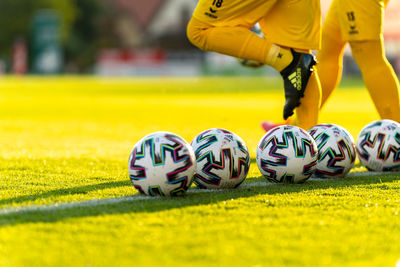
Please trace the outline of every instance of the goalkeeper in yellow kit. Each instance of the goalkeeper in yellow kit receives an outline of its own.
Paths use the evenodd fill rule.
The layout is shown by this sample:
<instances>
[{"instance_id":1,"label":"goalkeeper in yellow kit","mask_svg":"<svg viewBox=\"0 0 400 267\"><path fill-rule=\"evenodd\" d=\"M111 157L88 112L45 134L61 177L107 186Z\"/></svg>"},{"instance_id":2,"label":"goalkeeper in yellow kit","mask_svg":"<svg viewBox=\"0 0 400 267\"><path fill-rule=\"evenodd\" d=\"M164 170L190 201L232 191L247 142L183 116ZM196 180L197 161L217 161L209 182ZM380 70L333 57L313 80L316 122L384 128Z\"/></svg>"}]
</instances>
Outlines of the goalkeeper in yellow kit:
<instances>
[{"instance_id":1,"label":"goalkeeper in yellow kit","mask_svg":"<svg viewBox=\"0 0 400 267\"><path fill-rule=\"evenodd\" d=\"M317 121L320 102L320 91L318 77L315 71L313 73L313 66L316 62L310 50L319 48L320 42L320 0L200 0L188 25L187 32L188 39L195 45L203 50L212 51L244 59L253 60L269 65L279 71L283 78L286 99L283 114L285 119L291 116L296 108L297 119L300 125L313 126ZM250 27L259 22L265 38L260 37L250 31Z\"/></svg>"},{"instance_id":2,"label":"goalkeeper in yellow kit","mask_svg":"<svg viewBox=\"0 0 400 267\"><path fill-rule=\"evenodd\" d=\"M365 85L368 90L370 95L379 114L382 119L390 119L400 122L399 81L392 67L385 56L383 34L383 22L384 12L389 0L333 0L330 7L322 29L322 40L321 49L318 53L317 57L318 63L317 69L321 83L321 108L326 103L330 95L337 87L341 79L343 64L343 56L345 45L350 44L353 57L360 68ZM262 122L262 126L266 131L278 125L270 121Z\"/></svg>"},{"instance_id":3,"label":"goalkeeper in yellow kit","mask_svg":"<svg viewBox=\"0 0 400 267\"><path fill-rule=\"evenodd\" d=\"M325 104L327 100L340 81L342 72L343 53L346 43L350 45L353 57L357 63L361 71L364 82L379 114L382 119L391 119L400 122L399 85L399 81L392 67L386 58L384 50L383 31L383 20L385 8L390 0L333 0L330 7L323 26L322 33L322 46L317 58L319 62L318 69L321 81L322 92L321 107Z\"/></svg>"}]
</instances>

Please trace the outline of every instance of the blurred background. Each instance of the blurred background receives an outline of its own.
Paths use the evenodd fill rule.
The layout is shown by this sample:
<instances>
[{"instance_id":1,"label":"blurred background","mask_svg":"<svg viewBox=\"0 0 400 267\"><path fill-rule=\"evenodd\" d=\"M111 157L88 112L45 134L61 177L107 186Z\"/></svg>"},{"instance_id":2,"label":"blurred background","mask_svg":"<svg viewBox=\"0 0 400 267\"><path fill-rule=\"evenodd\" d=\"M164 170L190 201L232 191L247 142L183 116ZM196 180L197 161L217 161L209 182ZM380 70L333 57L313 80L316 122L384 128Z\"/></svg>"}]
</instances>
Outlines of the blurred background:
<instances>
[{"instance_id":1,"label":"blurred background","mask_svg":"<svg viewBox=\"0 0 400 267\"><path fill-rule=\"evenodd\" d=\"M213 53L203 52L191 45L186 38L186 26L197 3L196 0L36 0L0 0L0 67L0 74L12 73L20 75L31 74L41 75L58 74L91 74L105 76L138 76L161 75L183 76L206 75L257 75L263 74L277 75L272 69L267 67L256 70L248 69L240 66L234 58ZM387 9L385 21L385 41L387 55L399 75L400 71L400 5L400 1L392 0ZM358 75L359 71L347 49L344 64L344 75ZM327 10L330 0L322 0L323 14Z\"/></svg>"}]
</instances>

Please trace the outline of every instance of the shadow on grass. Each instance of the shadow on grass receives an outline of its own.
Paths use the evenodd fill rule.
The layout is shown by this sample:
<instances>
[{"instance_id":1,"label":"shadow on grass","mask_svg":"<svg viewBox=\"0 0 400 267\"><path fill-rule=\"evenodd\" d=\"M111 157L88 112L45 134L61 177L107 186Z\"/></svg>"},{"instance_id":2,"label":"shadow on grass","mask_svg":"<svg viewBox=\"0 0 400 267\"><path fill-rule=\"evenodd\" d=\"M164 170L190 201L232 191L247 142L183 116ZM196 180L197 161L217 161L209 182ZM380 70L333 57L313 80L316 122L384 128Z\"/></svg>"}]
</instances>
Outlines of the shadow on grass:
<instances>
[{"instance_id":1,"label":"shadow on grass","mask_svg":"<svg viewBox=\"0 0 400 267\"><path fill-rule=\"evenodd\" d=\"M24 207L6 212L0 210L0 226L13 225L29 223L50 223L72 218L80 218L111 214L148 213L194 206L211 204L233 199L244 198L260 195L289 194L328 188L342 188L363 185L377 185L383 183L389 183L398 180L397 175L383 175L380 177L373 176L351 177L344 179L318 180L314 179L303 184L297 185L271 184L267 182L264 178L252 178L240 187L233 190L215 190L217 191L206 190L190 189L186 195L182 197L170 198L155 198L136 195L132 196L113 199L97 200L48 206L40 206L37 208ZM126 182L110 182L91 186L79 187L79 190L97 190L108 187L125 186ZM54 190L53 193L59 193L66 194L64 191ZM71 192L77 188L65 190L67 192ZM261 185L265 181L265 186ZM46 195L51 194L49 191Z\"/></svg>"},{"instance_id":2,"label":"shadow on grass","mask_svg":"<svg viewBox=\"0 0 400 267\"><path fill-rule=\"evenodd\" d=\"M34 200L60 196L79 194L86 194L91 191L101 190L109 188L121 187L131 185L130 181L129 180L125 181L121 181L105 182L97 184L86 185L82 186L66 188L47 191L43 193L28 195L0 200L0 205L11 204L16 204Z\"/></svg>"}]
</instances>

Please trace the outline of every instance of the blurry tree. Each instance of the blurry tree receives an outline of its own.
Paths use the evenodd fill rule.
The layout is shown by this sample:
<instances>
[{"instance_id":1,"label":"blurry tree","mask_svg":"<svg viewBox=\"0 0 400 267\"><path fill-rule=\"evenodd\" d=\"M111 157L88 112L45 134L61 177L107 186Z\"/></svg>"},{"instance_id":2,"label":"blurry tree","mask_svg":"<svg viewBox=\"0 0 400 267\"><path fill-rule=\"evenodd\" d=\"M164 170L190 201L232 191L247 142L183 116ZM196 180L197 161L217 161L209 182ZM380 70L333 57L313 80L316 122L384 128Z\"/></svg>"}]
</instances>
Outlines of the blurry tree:
<instances>
[{"instance_id":1,"label":"blurry tree","mask_svg":"<svg viewBox=\"0 0 400 267\"><path fill-rule=\"evenodd\" d=\"M25 39L29 45L30 38L31 20L36 11L46 9L51 9L57 12L61 15L61 39L65 54L65 61L68 69L75 71L85 71L93 63L97 49L103 45L113 42L112 32L107 28L109 9L106 5L108 1L88 0L0 0L0 57L6 60L10 59L13 41L17 39Z\"/></svg>"},{"instance_id":2,"label":"blurry tree","mask_svg":"<svg viewBox=\"0 0 400 267\"><path fill-rule=\"evenodd\" d=\"M42 9L52 9L63 15L62 16L61 37L64 42L67 39L77 12L73 4L70 0L34 0L36 1L28 0L1 0L0 3L0 28L0 57L9 59L11 53L13 41L18 38L27 40L29 43L29 37L32 17L35 11Z\"/></svg>"},{"instance_id":3,"label":"blurry tree","mask_svg":"<svg viewBox=\"0 0 400 267\"><path fill-rule=\"evenodd\" d=\"M113 47L118 42L113 30L113 23L115 15L113 12L113 8L108 1L90 0L70 0L76 8L75 19L71 26L71 33L68 37L65 43L66 60L67 66L67 71L72 72L81 72L90 71L90 67L92 67L96 58L96 55L99 50L104 47Z\"/></svg>"}]
</instances>

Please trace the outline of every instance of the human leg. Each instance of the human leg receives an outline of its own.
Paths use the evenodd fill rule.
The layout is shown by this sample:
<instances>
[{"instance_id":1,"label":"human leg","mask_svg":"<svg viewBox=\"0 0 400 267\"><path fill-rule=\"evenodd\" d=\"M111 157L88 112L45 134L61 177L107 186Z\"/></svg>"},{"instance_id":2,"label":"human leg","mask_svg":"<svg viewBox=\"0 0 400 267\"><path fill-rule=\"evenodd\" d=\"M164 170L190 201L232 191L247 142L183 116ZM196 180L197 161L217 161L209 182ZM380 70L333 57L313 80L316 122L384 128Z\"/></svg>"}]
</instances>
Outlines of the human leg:
<instances>
[{"instance_id":1,"label":"human leg","mask_svg":"<svg viewBox=\"0 0 400 267\"><path fill-rule=\"evenodd\" d=\"M304 1L292 0L282 0L277 3L264 18L260 21L260 25L266 38L270 38L273 42L286 47L293 47L296 51L301 52L305 55L310 53L310 49L319 49L320 43L320 4L319 0L308 0ZM284 122L289 123L307 129L317 123L318 119L318 113L320 101L320 85L317 72L314 72L309 78L304 92L304 96L301 100L301 104L296 109L296 116L289 121ZM263 128L267 129L274 125L270 121L262 124Z\"/></svg>"},{"instance_id":2,"label":"human leg","mask_svg":"<svg viewBox=\"0 0 400 267\"><path fill-rule=\"evenodd\" d=\"M325 105L332 92L336 89L341 79L343 67L343 57L344 49L347 43L347 42L342 39L340 26L338 20L338 1L334 0L331 5L322 27L321 44L321 50L318 51L317 58L318 63L317 67L321 85L321 108Z\"/></svg>"},{"instance_id":3,"label":"human leg","mask_svg":"<svg viewBox=\"0 0 400 267\"><path fill-rule=\"evenodd\" d=\"M383 118L400 121L399 87L399 81L385 55L383 40L383 22L385 7L388 1L380 0L361 0L357 1L339 0L333 0L340 2L341 13L339 15L340 26L343 39L348 40L351 47L353 56L355 60L360 68L364 82L379 114Z\"/></svg>"},{"instance_id":4,"label":"human leg","mask_svg":"<svg viewBox=\"0 0 400 267\"><path fill-rule=\"evenodd\" d=\"M188 25L187 30L188 39L196 46L203 50L216 52L234 57L255 60L270 65L279 72L289 65L292 60L292 54L290 50L276 45L268 39L262 38L251 32L250 28L261 18L267 14L272 7L276 4L277 0L249 0L245 1L233 0L228 1L206 0L200 0Z\"/></svg>"},{"instance_id":5,"label":"human leg","mask_svg":"<svg viewBox=\"0 0 400 267\"><path fill-rule=\"evenodd\" d=\"M264 121L260 124L264 130L267 131L277 126L287 124L294 125L307 130L318 123L319 110L320 106L321 96L321 86L319 76L316 68L314 67L311 75L308 81L307 86L304 92L304 96L301 101L301 105L298 106L295 111L295 115L290 118L285 118L284 122L277 123L272 121Z\"/></svg>"},{"instance_id":6,"label":"human leg","mask_svg":"<svg viewBox=\"0 0 400 267\"><path fill-rule=\"evenodd\" d=\"M321 86L318 71L319 70L314 68L314 71L310 77L307 87L305 91L305 95L302 100L302 104L296 109L296 116L292 123L292 124L300 127L306 130L310 129L312 127L318 123L319 110L320 106L321 98Z\"/></svg>"},{"instance_id":7,"label":"human leg","mask_svg":"<svg viewBox=\"0 0 400 267\"><path fill-rule=\"evenodd\" d=\"M255 24L261 17L268 17L271 10L276 4L277 0L228 1L226 6L223 1L218 1L200 0L192 18L188 25L187 31L188 39L195 45L204 50L216 52L240 58L255 60L267 64L271 66L281 73L284 80L285 95L286 99L283 115L285 119L292 115L295 108L300 105L300 98L304 97L304 92L310 76L312 72L312 67L315 63L314 57L311 54L299 53L291 49L276 45L267 38L262 38L251 32L249 28ZM218 8L210 7L208 7L216 2L222 3ZM303 3L308 1L286 0L286 2L297 3ZM311 3L318 3L318 0L307 0ZM302 7L308 11L309 4ZM242 4L243 8L237 8ZM232 11L233 7L237 13ZM214 14L209 14L210 10ZM277 2L280 3L284 1L282 0Z\"/></svg>"},{"instance_id":8,"label":"human leg","mask_svg":"<svg viewBox=\"0 0 400 267\"><path fill-rule=\"evenodd\" d=\"M353 56L361 70L363 79L366 86L378 112L381 118L386 119L391 119L400 122L400 114L399 91L400 90L399 81L391 65L388 61L385 55L383 43L383 40L371 40L369 41L354 41L350 42Z\"/></svg>"},{"instance_id":9,"label":"human leg","mask_svg":"<svg viewBox=\"0 0 400 267\"><path fill-rule=\"evenodd\" d=\"M215 26L207 24L195 18L192 18L188 25L187 34L188 38L191 42L202 50L211 51L235 57L258 61L269 65L280 71L290 64L292 60L292 56L289 50L280 47L265 39L258 36L249 30L247 27L239 25L235 26Z\"/></svg>"}]
</instances>

